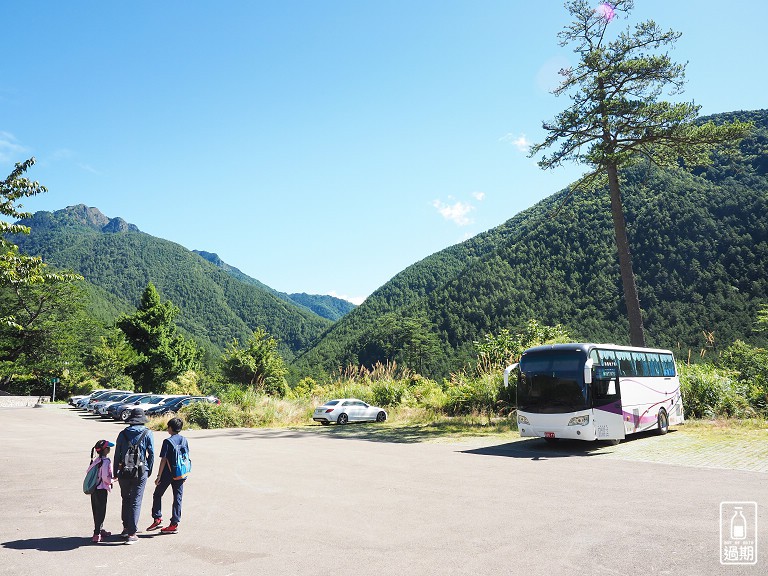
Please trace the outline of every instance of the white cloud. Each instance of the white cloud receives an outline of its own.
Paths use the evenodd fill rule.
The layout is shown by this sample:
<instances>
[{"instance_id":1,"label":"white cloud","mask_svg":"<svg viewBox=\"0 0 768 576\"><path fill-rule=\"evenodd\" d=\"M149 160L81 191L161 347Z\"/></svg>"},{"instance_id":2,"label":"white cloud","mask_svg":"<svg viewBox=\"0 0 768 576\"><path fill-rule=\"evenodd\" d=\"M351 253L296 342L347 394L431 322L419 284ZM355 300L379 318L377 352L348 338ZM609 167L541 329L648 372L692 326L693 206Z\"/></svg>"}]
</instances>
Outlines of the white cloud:
<instances>
[{"instance_id":1,"label":"white cloud","mask_svg":"<svg viewBox=\"0 0 768 576\"><path fill-rule=\"evenodd\" d=\"M482 202L485 198L486 194L484 192L476 191L472 193L472 196L478 201Z\"/></svg>"},{"instance_id":2,"label":"white cloud","mask_svg":"<svg viewBox=\"0 0 768 576\"><path fill-rule=\"evenodd\" d=\"M92 174L96 175L100 175L100 172L90 165L88 164L78 164L79 167L83 170Z\"/></svg>"},{"instance_id":3,"label":"white cloud","mask_svg":"<svg viewBox=\"0 0 768 576\"><path fill-rule=\"evenodd\" d=\"M13 163L25 160L27 159L21 157L24 156L28 153L28 149L19 143L13 135L7 132L0 131L0 162L13 162Z\"/></svg>"},{"instance_id":4,"label":"white cloud","mask_svg":"<svg viewBox=\"0 0 768 576\"><path fill-rule=\"evenodd\" d=\"M367 296L350 296L339 294L336 291L332 291L327 295L347 301L359 306L366 300Z\"/></svg>"},{"instance_id":5,"label":"white cloud","mask_svg":"<svg viewBox=\"0 0 768 576\"><path fill-rule=\"evenodd\" d=\"M512 133L508 133L500 139L501 141L508 142L512 143L520 152L527 154L532 144L527 138L525 134L516 135Z\"/></svg>"},{"instance_id":6,"label":"white cloud","mask_svg":"<svg viewBox=\"0 0 768 576\"><path fill-rule=\"evenodd\" d=\"M457 201L452 204L446 204L439 200L434 200L432 204L444 219L454 222L457 226L466 226L471 224L475 221L469 217L469 213L476 209L473 205Z\"/></svg>"}]
</instances>

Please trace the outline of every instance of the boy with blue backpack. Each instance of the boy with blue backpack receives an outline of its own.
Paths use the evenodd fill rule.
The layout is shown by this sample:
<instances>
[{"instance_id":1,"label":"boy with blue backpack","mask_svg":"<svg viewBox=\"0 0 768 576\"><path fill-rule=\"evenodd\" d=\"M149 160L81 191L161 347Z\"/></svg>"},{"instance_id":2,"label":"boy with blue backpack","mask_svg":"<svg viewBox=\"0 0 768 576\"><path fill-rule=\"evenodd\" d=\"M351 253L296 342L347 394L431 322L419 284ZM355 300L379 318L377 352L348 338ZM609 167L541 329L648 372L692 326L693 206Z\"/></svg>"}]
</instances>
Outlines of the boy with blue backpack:
<instances>
[{"instance_id":1,"label":"boy with blue backpack","mask_svg":"<svg viewBox=\"0 0 768 576\"><path fill-rule=\"evenodd\" d=\"M155 483L156 487L153 496L152 516L154 521L146 530L151 531L161 527L162 522L161 499L168 487L171 486L173 495L171 522L167 527L161 529L159 533L168 534L176 534L178 530L178 525L181 519L183 491L185 480L191 469L191 464L187 439L179 434L183 427L183 421L178 418L173 418L168 423L167 430L170 436L163 441L160 453L161 458Z\"/></svg>"}]
</instances>

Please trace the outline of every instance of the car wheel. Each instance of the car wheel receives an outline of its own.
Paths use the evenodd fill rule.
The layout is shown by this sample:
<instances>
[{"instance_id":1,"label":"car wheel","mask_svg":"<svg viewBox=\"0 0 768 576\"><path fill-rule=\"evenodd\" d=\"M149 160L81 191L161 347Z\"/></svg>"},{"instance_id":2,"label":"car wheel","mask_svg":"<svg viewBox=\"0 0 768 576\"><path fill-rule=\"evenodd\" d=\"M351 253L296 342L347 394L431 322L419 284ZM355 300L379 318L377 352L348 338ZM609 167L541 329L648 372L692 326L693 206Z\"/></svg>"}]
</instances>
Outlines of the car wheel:
<instances>
[{"instance_id":1,"label":"car wheel","mask_svg":"<svg viewBox=\"0 0 768 576\"><path fill-rule=\"evenodd\" d=\"M342 425L344 425L348 423L348 415L345 413L343 413L338 416L337 420L337 424Z\"/></svg>"},{"instance_id":2,"label":"car wheel","mask_svg":"<svg viewBox=\"0 0 768 576\"><path fill-rule=\"evenodd\" d=\"M321 424L324 426L326 426L330 424L330 422L326 421L321 421Z\"/></svg>"},{"instance_id":3,"label":"car wheel","mask_svg":"<svg viewBox=\"0 0 768 576\"><path fill-rule=\"evenodd\" d=\"M376 418L376 422L383 422L385 421L387 417L385 412L384 411L380 411L377 415Z\"/></svg>"},{"instance_id":4,"label":"car wheel","mask_svg":"<svg viewBox=\"0 0 768 576\"><path fill-rule=\"evenodd\" d=\"M669 420L666 411L663 409L661 409L658 414L657 420L658 432L661 436L667 433L669 429Z\"/></svg>"},{"instance_id":5,"label":"car wheel","mask_svg":"<svg viewBox=\"0 0 768 576\"><path fill-rule=\"evenodd\" d=\"M120 415L120 419L123 421L126 421L129 417L131 413L131 410L125 409L127 410L123 410Z\"/></svg>"}]
</instances>

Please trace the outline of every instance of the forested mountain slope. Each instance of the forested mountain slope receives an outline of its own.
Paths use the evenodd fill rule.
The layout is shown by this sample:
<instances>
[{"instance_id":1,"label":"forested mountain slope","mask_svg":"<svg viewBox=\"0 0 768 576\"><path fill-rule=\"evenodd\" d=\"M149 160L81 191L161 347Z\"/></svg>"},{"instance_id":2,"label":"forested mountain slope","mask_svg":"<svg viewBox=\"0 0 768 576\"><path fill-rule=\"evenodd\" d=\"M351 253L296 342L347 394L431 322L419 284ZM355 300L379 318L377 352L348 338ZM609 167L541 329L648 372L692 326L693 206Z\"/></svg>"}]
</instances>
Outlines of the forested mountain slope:
<instances>
[{"instance_id":1,"label":"forested mountain slope","mask_svg":"<svg viewBox=\"0 0 768 576\"><path fill-rule=\"evenodd\" d=\"M254 328L263 327L281 342L281 349L288 357L306 347L332 323L302 307L275 296L270 290L243 282L178 244L143 233L119 218L109 219L95 209L80 205L53 212L39 212L22 222L33 230L29 236L14 236L14 240L25 253L39 255L53 267L73 270L83 275L87 281L112 297L115 309L135 308L144 289L151 280L163 297L182 309L176 321L182 328L200 342L222 350L234 337L243 342Z\"/></svg>"},{"instance_id":2,"label":"forested mountain slope","mask_svg":"<svg viewBox=\"0 0 768 576\"><path fill-rule=\"evenodd\" d=\"M576 340L629 343L607 188L570 194L565 190L524 211L501 226L427 258L404 270L328 331L316 346L294 362L303 371L320 364L329 371L349 363L370 363L387 358L412 359L420 353L408 341L430 342L429 334L438 337L424 348L418 365L429 374L444 374L460 366L472 351L472 341L504 328L517 329L532 317L548 324L563 324ZM735 117L752 120L757 128L742 144L740 158L716 157L713 165L705 169L661 171L641 164L623 173L623 194L635 269L649 345L698 350L706 345L704 332L714 333L715 344L729 345L736 338L765 341L753 328L758 306L768 301L768 110L718 115L714 121Z\"/></svg>"}]
</instances>

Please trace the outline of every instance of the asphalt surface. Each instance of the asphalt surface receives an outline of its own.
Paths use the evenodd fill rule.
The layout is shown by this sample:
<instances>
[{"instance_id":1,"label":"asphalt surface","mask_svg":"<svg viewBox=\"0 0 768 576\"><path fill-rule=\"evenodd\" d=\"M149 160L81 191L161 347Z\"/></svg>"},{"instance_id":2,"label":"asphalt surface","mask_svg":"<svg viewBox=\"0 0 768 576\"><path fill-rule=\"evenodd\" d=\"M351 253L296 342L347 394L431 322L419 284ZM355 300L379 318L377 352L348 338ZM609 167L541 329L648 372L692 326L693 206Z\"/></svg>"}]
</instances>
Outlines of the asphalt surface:
<instances>
[{"instance_id":1,"label":"asphalt surface","mask_svg":"<svg viewBox=\"0 0 768 576\"><path fill-rule=\"evenodd\" d=\"M92 524L89 498L80 490L91 447L100 437L114 441L122 425L88 418L65 406L0 409L0 575L108 574L219 575L401 574L422 575L476 574L531 575L588 574L755 575L768 573L768 474L761 471L725 469L623 459L573 442L553 449L540 440L500 443L486 438L463 442L396 442L391 435L350 437L318 427L310 430L201 430L184 432L190 442L193 470L186 486L182 523L178 535L140 534L139 542L129 547L116 539L96 545L90 543ZM757 501L757 565L721 566L720 562L720 503L724 501ZM106 530L120 532L118 487L109 497ZM145 493L140 528L150 525L151 489ZM155 432L156 443L166 436L164 432ZM170 489L163 504L170 507Z\"/></svg>"}]
</instances>

